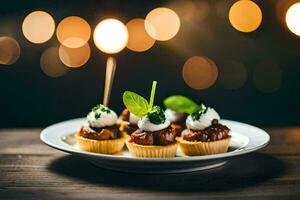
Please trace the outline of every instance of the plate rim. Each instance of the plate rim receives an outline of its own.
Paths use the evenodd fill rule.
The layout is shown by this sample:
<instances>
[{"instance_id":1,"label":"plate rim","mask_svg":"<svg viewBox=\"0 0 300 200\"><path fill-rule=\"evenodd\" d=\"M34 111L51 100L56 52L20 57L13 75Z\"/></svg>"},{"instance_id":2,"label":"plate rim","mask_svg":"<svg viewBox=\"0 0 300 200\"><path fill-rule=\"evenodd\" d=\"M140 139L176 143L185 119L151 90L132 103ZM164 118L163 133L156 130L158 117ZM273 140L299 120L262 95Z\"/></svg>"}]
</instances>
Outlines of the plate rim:
<instances>
[{"instance_id":1,"label":"plate rim","mask_svg":"<svg viewBox=\"0 0 300 200\"><path fill-rule=\"evenodd\" d=\"M118 155L113 155L96 153L84 151L74 148L62 141L62 137L72 133L64 134L60 133L58 138L55 140L62 145L55 144L47 139L47 134L53 130L51 129L55 129L71 123L81 122L85 121L85 118L76 118L72 119L53 124L43 129L40 134L40 138L42 142L51 147L60 151L78 155L92 157L100 159L110 160L129 161L136 161L136 162L140 161L145 162L179 162L186 161L184 162L193 161L202 161L222 159L241 155L253 152L258 150L267 146L270 141L270 137L268 133L264 130L255 126L241 122L230 120L222 119L221 121L224 123L229 123L234 124L240 126L244 126L253 129L255 129L265 136L265 140L262 144L252 147L247 147L251 142L251 137L249 143L244 147L235 151L218 154L198 156L187 156L168 158L146 158L126 157ZM85 123L80 123L83 125ZM241 133L240 134L245 135Z\"/></svg>"}]
</instances>

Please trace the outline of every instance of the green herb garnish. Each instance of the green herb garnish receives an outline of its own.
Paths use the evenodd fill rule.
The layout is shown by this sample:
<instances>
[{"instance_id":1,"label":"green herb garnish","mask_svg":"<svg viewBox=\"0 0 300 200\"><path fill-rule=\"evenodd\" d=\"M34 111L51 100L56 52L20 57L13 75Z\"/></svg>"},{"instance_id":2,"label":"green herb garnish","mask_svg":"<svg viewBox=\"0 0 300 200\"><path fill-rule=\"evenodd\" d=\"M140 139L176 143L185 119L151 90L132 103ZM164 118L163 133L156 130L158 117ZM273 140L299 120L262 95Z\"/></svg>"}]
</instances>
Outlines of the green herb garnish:
<instances>
[{"instance_id":1,"label":"green herb garnish","mask_svg":"<svg viewBox=\"0 0 300 200\"><path fill-rule=\"evenodd\" d=\"M147 115L150 121L155 124L163 124L165 122L166 118L163 110L158 106L154 106L153 108Z\"/></svg>"},{"instance_id":2,"label":"green herb garnish","mask_svg":"<svg viewBox=\"0 0 300 200\"><path fill-rule=\"evenodd\" d=\"M151 122L156 124L160 124L165 122L165 117L164 113L159 106L155 106L153 107L156 89L157 82L153 81L149 102L143 97L139 95L136 93L129 91L125 91L123 95L123 100L124 104L130 112L134 114L139 117L148 116Z\"/></svg>"},{"instance_id":3,"label":"green herb garnish","mask_svg":"<svg viewBox=\"0 0 300 200\"><path fill-rule=\"evenodd\" d=\"M201 109L191 114L191 116L194 121L199 120L202 115L202 114L206 113L207 109L202 103L201 108Z\"/></svg>"},{"instance_id":4,"label":"green herb garnish","mask_svg":"<svg viewBox=\"0 0 300 200\"><path fill-rule=\"evenodd\" d=\"M99 119L101 116L101 112L103 112L110 113L111 111L109 108L101 104L97 105L93 107L91 112L93 112L96 119Z\"/></svg>"}]
</instances>

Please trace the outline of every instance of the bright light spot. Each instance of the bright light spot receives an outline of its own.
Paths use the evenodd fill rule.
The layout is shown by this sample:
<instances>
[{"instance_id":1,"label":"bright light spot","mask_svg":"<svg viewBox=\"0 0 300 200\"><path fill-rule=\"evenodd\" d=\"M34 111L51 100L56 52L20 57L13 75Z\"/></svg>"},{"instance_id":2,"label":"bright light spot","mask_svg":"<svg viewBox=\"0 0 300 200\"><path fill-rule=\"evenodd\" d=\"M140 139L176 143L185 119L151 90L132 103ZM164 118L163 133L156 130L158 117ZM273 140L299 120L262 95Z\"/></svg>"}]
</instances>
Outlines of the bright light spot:
<instances>
[{"instance_id":1,"label":"bright light spot","mask_svg":"<svg viewBox=\"0 0 300 200\"><path fill-rule=\"evenodd\" d=\"M38 43L43 43L47 41L51 38L54 33L55 29L55 23L51 15L43 11L35 11L26 16L26 17L23 22L22 26L22 30L24 35L30 42L40 44Z\"/></svg>"},{"instance_id":2,"label":"bright light spot","mask_svg":"<svg viewBox=\"0 0 300 200\"><path fill-rule=\"evenodd\" d=\"M270 93L275 91L279 89L281 85L282 79L282 71L279 66L275 63L271 61L264 61L260 63L254 68L253 75L253 80L256 87L259 91L266 93Z\"/></svg>"},{"instance_id":3,"label":"bright light spot","mask_svg":"<svg viewBox=\"0 0 300 200\"><path fill-rule=\"evenodd\" d=\"M172 10L168 8L160 7L162 8L157 8L148 13L145 20L145 27L148 34L153 38L160 41L164 41L169 40L175 36L178 32L180 27L180 20L177 14Z\"/></svg>"},{"instance_id":4,"label":"bright light spot","mask_svg":"<svg viewBox=\"0 0 300 200\"><path fill-rule=\"evenodd\" d=\"M112 54L120 52L127 45L128 39L128 32L126 27L123 23L118 20L114 19L108 19L101 21L96 27L93 34L95 45L102 51L106 53Z\"/></svg>"},{"instance_id":5,"label":"bright light spot","mask_svg":"<svg viewBox=\"0 0 300 200\"><path fill-rule=\"evenodd\" d=\"M239 31L244 32L251 32L257 29L260 25L262 21L262 12L258 5L252 1L248 0L240 0L233 4L229 12L229 20L233 27Z\"/></svg>"},{"instance_id":6,"label":"bright light spot","mask_svg":"<svg viewBox=\"0 0 300 200\"><path fill-rule=\"evenodd\" d=\"M141 52L145 51L149 49L154 45L155 41L152 37L149 36L145 29L145 23L143 19L136 18L129 21L126 25L128 32L128 39L127 48L131 49L133 51Z\"/></svg>"},{"instance_id":7,"label":"bright light spot","mask_svg":"<svg viewBox=\"0 0 300 200\"><path fill-rule=\"evenodd\" d=\"M16 62L18 59L20 55L20 47L17 41L14 39L10 37L0 37L0 64L6 65L10 65Z\"/></svg>"},{"instance_id":8,"label":"bright light spot","mask_svg":"<svg viewBox=\"0 0 300 200\"><path fill-rule=\"evenodd\" d=\"M213 61L207 57L193 56L186 61L183 67L183 78L187 85L194 89L204 89L208 88L214 84L216 80L218 75L218 71L217 67Z\"/></svg>"},{"instance_id":9,"label":"bright light spot","mask_svg":"<svg viewBox=\"0 0 300 200\"><path fill-rule=\"evenodd\" d=\"M247 79L247 70L245 66L241 63L234 61L227 61L223 63L219 65L218 64L219 69L219 73L218 80L224 88L229 89L237 89L242 87L246 81Z\"/></svg>"},{"instance_id":10,"label":"bright light spot","mask_svg":"<svg viewBox=\"0 0 300 200\"><path fill-rule=\"evenodd\" d=\"M43 72L47 75L51 77L58 77L64 75L67 71L67 67L64 66L59 57L58 48L54 47L50 47L44 51L40 59L40 65Z\"/></svg>"},{"instance_id":11,"label":"bright light spot","mask_svg":"<svg viewBox=\"0 0 300 200\"><path fill-rule=\"evenodd\" d=\"M288 10L286 14L286 23L290 31L299 36L300 36L300 2L293 4Z\"/></svg>"},{"instance_id":12,"label":"bright light spot","mask_svg":"<svg viewBox=\"0 0 300 200\"><path fill-rule=\"evenodd\" d=\"M69 48L62 45L59 48L59 56L61 60L66 66L71 67L75 67L73 68L79 67L85 64L89 59L91 52L88 42L83 47L77 48Z\"/></svg>"},{"instance_id":13,"label":"bright light spot","mask_svg":"<svg viewBox=\"0 0 300 200\"><path fill-rule=\"evenodd\" d=\"M87 43L90 37L91 33L91 29L89 24L83 19L77 16L69 16L71 17L64 18L58 25L56 33L58 39L61 44L67 47L72 48L77 48L81 47Z\"/></svg>"}]
</instances>

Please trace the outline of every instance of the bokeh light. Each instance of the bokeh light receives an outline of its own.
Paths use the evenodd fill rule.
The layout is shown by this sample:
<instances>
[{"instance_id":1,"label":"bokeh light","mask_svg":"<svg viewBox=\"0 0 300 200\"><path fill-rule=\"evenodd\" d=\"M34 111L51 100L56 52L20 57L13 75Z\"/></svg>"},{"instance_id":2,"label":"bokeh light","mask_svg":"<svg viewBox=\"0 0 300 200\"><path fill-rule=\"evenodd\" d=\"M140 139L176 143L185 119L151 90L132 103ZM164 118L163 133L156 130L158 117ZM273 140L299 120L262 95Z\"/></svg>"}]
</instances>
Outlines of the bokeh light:
<instances>
[{"instance_id":1,"label":"bokeh light","mask_svg":"<svg viewBox=\"0 0 300 200\"><path fill-rule=\"evenodd\" d=\"M191 88L201 90L199 89L204 89L208 88L214 84L218 76L218 70L216 64L210 59L206 57L198 56L193 56L186 61L183 67L183 78L187 85L189 85Z\"/></svg>"},{"instance_id":2,"label":"bokeh light","mask_svg":"<svg viewBox=\"0 0 300 200\"><path fill-rule=\"evenodd\" d=\"M80 17L76 16L69 16L71 17L64 18L58 25L56 32L57 37L60 43L65 46L71 48L77 48L81 47L87 43L90 37L91 33L91 29L89 24L85 20Z\"/></svg>"},{"instance_id":3,"label":"bokeh light","mask_svg":"<svg viewBox=\"0 0 300 200\"><path fill-rule=\"evenodd\" d=\"M41 56L40 61L40 65L43 72L47 75L51 77L58 77L64 75L67 71L67 67L64 66L59 57L59 55L58 48L54 47L49 47L51 48L46 49Z\"/></svg>"},{"instance_id":4,"label":"bokeh light","mask_svg":"<svg viewBox=\"0 0 300 200\"><path fill-rule=\"evenodd\" d=\"M84 46L77 48L69 48L62 45L60 45L59 50L59 56L61 60L66 66L75 68L83 65L89 60L91 52L88 42Z\"/></svg>"},{"instance_id":5,"label":"bokeh light","mask_svg":"<svg viewBox=\"0 0 300 200\"><path fill-rule=\"evenodd\" d=\"M256 30L260 25L262 21L262 12L258 5L252 1L248 0L239 0L231 6L229 13L229 20L233 27L239 31L244 32L251 32Z\"/></svg>"},{"instance_id":6,"label":"bokeh light","mask_svg":"<svg viewBox=\"0 0 300 200\"><path fill-rule=\"evenodd\" d=\"M218 65L219 72L218 79L218 80L222 86L226 89L237 89L242 87L246 81L247 79L247 70L245 66L241 63L236 61L226 61Z\"/></svg>"},{"instance_id":7,"label":"bokeh light","mask_svg":"<svg viewBox=\"0 0 300 200\"><path fill-rule=\"evenodd\" d=\"M137 18L129 21L126 25L128 32L128 39L127 48L128 48L133 51L141 52L145 51L149 49L154 45L155 41L152 37L149 36L145 29L145 23L144 19Z\"/></svg>"},{"instance_id":8,"label":"bokeh light","mask_svg":"<svg viewBox=\"0 0 300 200\"><path fill-rule=\"evenodd\" d=\"M256 87L259 91L266 93L270 93L275 91L279 89L281 85L282 79L282 71L280 67L277 64L270 60L260 62L258 65L255 66L253 73L253 80Z\"/></svg>"},{"instance_id":9,"label":"bokeh light","mask_svg":"<svg viewBox=\"0 0 300 200\"><path fill-rule=\"evenodd\" d=\"M154 9L150 11L146 17L145 22L145 27L148 34L153 38L160 41L164 41L172 39L178 32L180 27L180 20L178 15L172 10L168 8L162 7Z\"/></svg>"},{"instance_id":10,"label":"bokeh light","mask_svg":"<svg viewBox=\"0 0 300 200\"><path fill-rule=\"evenodd\" d=\"M290 31L299 36L300 36L300 2L293 4L287 11L285 19L286 21L286 23Z\"/></svg>"},{"instance_id":11,"label":"bokeh light","mask_svg":"<svg viewBox=\"0 0 300 200\"><path fill-rule=\"evenodd\" d=\"M128 32L126 27L123 23L116 19L106 19L102 21L95 28L93 36L95 45L102 51L106 53L112 54L120 52L120 51L126 47L128 40Z\"/></svg>"},{"instance_id":12,"label":"bokeh light","mask_svg":"<svg viewBox=\"0 0 300 200\"><path fill-rule=\"evenodd\" d=\"M16 62L18 59L20 55L20 47L17 41L14 39L13 38L4 36L5 37L0 37L0 64L6 65L10 65Z\"/></svg>"},{"instance_id":13,"label":"bokeh light","mask_svg":"<svg viewBox=\"0 0 300 200\"><path fill-rule=\"evenodd\" d=\"M34 11L25 17L25 18L22 25L22 29L23 33L27 40L31 41L30 42L38 44L43 43L47 41L51 38L54 33L55 29L55 23L51 15L43 11Z\"/></svg>"}]
</instances>

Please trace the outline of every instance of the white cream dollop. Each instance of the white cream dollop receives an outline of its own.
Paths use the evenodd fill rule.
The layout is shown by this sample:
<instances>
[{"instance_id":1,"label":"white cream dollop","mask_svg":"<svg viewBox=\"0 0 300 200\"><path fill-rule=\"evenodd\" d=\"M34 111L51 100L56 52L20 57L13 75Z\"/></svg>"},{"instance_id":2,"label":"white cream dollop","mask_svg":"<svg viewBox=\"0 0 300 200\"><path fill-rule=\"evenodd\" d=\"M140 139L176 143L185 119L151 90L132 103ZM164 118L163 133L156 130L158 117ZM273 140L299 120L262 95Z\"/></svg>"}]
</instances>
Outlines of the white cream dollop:
<instances>
[{"instance_id":1,"label":"white cream dollop","mask_svg":"<svg viewBox=\"0 0 300 200\"><path fill-rule=\"evenodd\" d=\"M176 122L183 121L186 115L185 113L181 112L177 112L173 110L169 109L166 109L165 111L165 115L168 120L172 123Z\"/></svg>"},{"instance_id":2,"label":"white cream dollop","mask_svg":"<svg viewBox=\"0 0 300 200\"><path fill-rule=\"evenodd\" d=\"M143 130L145 131L149 131L152 132L161 130L166 128L170 126L170 121L167 119L164 120L166 121L162 124L156 124L152 123L148 117L146 116L144 117L142 117L138 122L138 127Z\"/></svg>"},{"instance_id":3,"label":"white cream dollop","mask_svg":"<svg viewBox=\"0 0 300 200\"><path fill-rule=\"evenodd\" d=\"M218 113L212 108L210 108L208 107L206 112L201 115L199 119L194 121L190 115L187 117L186 121L186 125L188 129L197 130L202 130L210 126L211 126L211 121L215 119L220 120L220 117Z\"/></svg>"},{"instance_id":4,"label":"white cream dollop","mask_svg":"<svg viewBox=\"0 0 300 200\"><path fill-rule=\"evenodd\" d=\"M140 118L140 117L137 116L132 113L130 113L129 116L129 122L132 124L138 124L138 122Z\"/></svg>"},{"instance_id":5,"label":"white cream dollop","mask_svg":"<svg viewBox=\"0 0 300 200\"><path fill-rule=\"evenodd\" d=\"M111 126L115 124L116 124L118 118L116 113L112 110L109 109L109 112L103 111L101 109L97 109L90 112L87 116L87 120L89 124L91 127L100 128L107 126ZM96 114L100 114L100 118L99 116L97 119Z\"/></svg>"}]
</instances>

